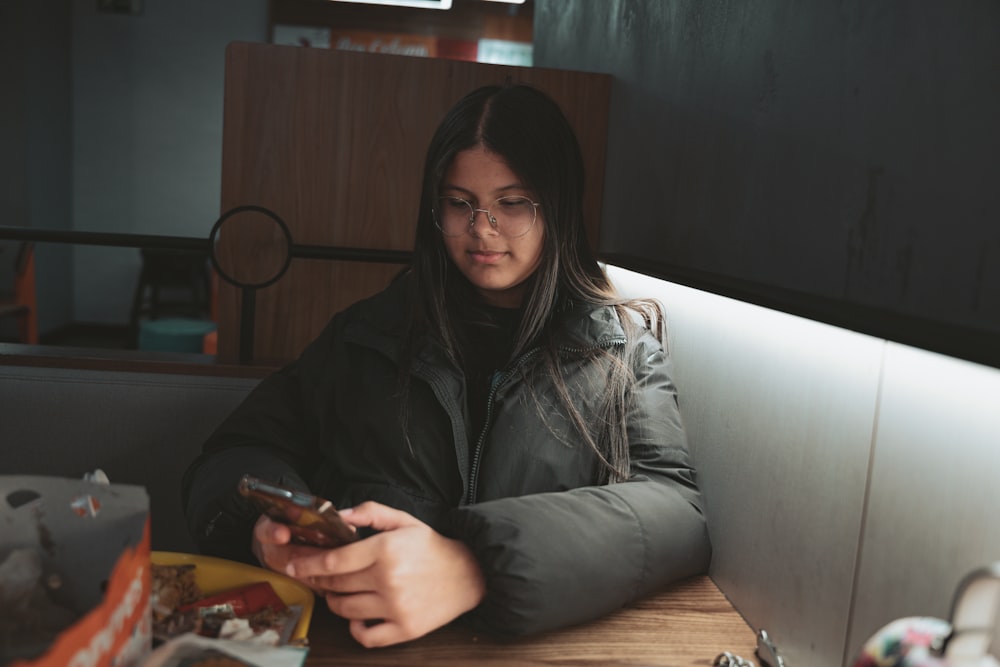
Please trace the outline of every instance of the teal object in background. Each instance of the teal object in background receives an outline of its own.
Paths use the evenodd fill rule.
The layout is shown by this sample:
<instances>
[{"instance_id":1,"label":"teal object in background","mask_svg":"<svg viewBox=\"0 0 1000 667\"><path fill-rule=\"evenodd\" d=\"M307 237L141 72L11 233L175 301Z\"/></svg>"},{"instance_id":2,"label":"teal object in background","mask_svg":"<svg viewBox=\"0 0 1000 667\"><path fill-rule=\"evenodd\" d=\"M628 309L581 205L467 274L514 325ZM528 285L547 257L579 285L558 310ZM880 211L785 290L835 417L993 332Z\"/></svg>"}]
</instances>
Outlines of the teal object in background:
<instances>
[{"instance_id":1,"label":"teal object in background","mask_svg":"<svg viewBox=\"0 0 1000 667\"><path fill-rule=\"evenodd\" d=\"M204 336L216 329L216 322L205 320L178 318L166 318L162 319L143 321L140 325L138 344L139 350L202 353Z\"/></svg>"}]
</instances>

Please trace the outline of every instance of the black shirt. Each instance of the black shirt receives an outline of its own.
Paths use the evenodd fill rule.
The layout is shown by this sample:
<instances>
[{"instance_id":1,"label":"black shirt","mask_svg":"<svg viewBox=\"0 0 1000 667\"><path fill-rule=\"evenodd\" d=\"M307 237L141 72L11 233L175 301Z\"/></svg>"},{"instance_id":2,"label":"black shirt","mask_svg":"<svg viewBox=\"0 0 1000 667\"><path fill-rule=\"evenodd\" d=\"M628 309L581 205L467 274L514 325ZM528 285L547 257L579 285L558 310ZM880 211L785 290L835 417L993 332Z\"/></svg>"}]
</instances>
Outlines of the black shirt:
<instances>
[{"instance_id":1,"label":"black shirt","mask_svg":"<svg viewBox=\"0 0 1000 667\"><path fill-rule=\"evenodd\" d=\"M460 339L461 351L467 385L468 430L470 446L474 448L486 421L488 400L494 377L507 367L523 311L519 309L503 308L483 305L472 320L463 324Z\"/></svg>"}]
</instances>

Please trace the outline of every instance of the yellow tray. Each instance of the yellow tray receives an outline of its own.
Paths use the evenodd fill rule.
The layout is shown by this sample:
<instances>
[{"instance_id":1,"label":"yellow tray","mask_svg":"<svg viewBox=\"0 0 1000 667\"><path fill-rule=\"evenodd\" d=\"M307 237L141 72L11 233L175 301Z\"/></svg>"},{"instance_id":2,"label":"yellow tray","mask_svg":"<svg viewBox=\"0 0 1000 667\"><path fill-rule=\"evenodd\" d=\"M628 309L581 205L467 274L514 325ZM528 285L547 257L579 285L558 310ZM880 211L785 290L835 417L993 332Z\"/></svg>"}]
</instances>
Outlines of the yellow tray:
<instances>
[{"instance_id":1,"label":"yellow tray","mask_svg":"<svg viewBox=\"0 0 1000 667\"><path fill-rule=\"evenodd\" d=\"M290 577L268 570L233 561L201 555L161 551L151 551L151 560L154 565L172 565L191 564L195 565L195 582L202 593L206 596L262 581L268 582L286 605L301 605L302 612L292 636L293 641L307 638L315 596L312 590Z\"/></svg>"}]
</instances>

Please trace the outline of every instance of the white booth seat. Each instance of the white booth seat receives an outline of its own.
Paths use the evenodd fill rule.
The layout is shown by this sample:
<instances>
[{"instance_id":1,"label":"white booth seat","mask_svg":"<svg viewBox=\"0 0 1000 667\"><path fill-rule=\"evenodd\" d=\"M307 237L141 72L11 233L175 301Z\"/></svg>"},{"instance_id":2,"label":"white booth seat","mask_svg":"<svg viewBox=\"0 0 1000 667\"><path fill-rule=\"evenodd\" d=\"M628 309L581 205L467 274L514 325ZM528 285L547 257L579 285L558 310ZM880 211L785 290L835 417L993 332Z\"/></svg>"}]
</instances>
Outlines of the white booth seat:
<instances>
[{"instance_id":1,"label":"white booth seat","mask_svg":"<svg viewBox=\"0 0 1000 667\"><path fill-rule=\"evenodd\" d=\"M607 270L622 294L657 298L664 306L682 411L705 500L713 547L712 578L754 629L766 629L791 665L849 665L862 642L890 620L913 615L948 616L954 590L967 572L1000 558L1000 370L920 350L612 267Z\"/></svg>"}]
</instances>

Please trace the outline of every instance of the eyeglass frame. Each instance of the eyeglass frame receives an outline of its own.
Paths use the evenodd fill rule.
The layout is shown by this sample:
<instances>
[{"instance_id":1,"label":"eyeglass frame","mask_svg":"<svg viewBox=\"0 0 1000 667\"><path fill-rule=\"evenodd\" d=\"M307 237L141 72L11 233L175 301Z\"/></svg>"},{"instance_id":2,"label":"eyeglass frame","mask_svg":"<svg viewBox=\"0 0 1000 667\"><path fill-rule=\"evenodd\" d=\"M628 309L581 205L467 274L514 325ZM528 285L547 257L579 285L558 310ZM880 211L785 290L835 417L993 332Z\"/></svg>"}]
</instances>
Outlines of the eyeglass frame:
<instances>
[{"instance_id":1,"label":"eyeglass frame","mask_svg":"<svg viewBox=\"0 0 1000 667\"><path fill-rule=\"evenodd\" d=\"M438 203L442 200L460 201L467 205L471 211L467 227L462 232L455 234L447 234L438 218L438 207L432 208L432 215L435 225L444 236L451 238L457 238L474 227L477 213L482 212L486 214L486 219L490 226L495 232L508 238L521 238L529 233L537 220L539 208L541 204L524 195L508 195L499 197L495 200L485 209L475 207L471 202L463 198L449 195L442 195L437 197ZM499 228L499 224L496 217L491 212L492 206L506 199L522 199L531 204L533 212L533 219L525 231L517 235L509 236Z\"/></svg>"}]
</instances>

